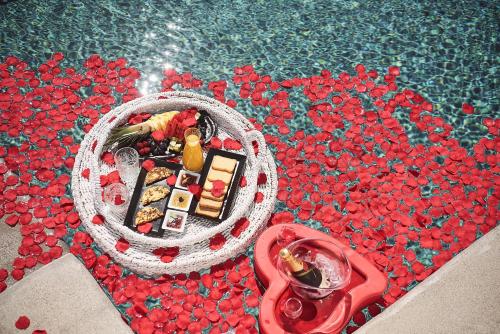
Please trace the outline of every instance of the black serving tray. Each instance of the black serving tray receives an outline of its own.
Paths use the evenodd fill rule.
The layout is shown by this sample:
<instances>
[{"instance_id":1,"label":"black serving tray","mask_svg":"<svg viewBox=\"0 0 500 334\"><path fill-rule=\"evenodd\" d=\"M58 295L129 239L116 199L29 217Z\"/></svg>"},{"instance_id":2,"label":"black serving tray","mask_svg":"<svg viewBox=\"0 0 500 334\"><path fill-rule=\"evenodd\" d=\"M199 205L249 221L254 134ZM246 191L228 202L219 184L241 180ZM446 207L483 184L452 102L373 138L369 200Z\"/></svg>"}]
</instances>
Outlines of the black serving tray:
<instances>
[{"instance_id":1,"label":"black serving tray","mask_svg":"<svg viewBox=\"0 0 500 334\"><path fill-rule=\"evenodd\" d=\"M144 168L141 168L127 212L125 219L124 225L136 232L140 233L134 224L134 218L136 213L142 206L139 200L143 191L148 187L156 185L167 185L165 180L159 181L148 186L145 186L145 179L147 172ZM156 207L163 212L164 216L153 221L153 227L151 231L145 235L153 237L158 237L160 238L164 235L165 231L162 227L162 223L167 210L167 205L174 188L174 186L170 186L170 194L160 201L152 203L148 206ZM157 159L149 158L154 161L156 167L166 167L172 170L177 177L182 167L182 165Z\"/></svg>"},{"instance_id":2,"label":"black serving tray","mask_svg":"<svg viewBox=\"0 0 500 334\"><path fill-rule=\"evenodd\" d=\"M193 197L189 211L188 210L189 215L200 217L220 223L226 219L229 214L230 209L232 205L242 176L245 168L246 156L231 152L212 148L208 151L203 168L200 174L200 179L198 183L202 188L204 185L213 160L214 156L217 155L237 160L238 164L236 168L226 194L223 200L224 203L222 211L218 218L212 218L198 214L195 211L199 201L197 197Z\"/></svg>"}]
</instances>

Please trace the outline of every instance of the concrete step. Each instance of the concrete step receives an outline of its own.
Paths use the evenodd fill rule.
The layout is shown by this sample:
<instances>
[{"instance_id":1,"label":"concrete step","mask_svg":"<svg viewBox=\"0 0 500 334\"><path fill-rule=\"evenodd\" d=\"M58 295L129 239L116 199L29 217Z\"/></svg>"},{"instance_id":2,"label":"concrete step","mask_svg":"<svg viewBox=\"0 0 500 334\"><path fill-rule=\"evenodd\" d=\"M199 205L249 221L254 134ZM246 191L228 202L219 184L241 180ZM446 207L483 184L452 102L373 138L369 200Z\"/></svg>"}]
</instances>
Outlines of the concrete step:
<instances>
[{"instance_id":1,"label":"concrete step","mask_svg":"<svg viewBox=\"0 0 500 334\"><path fill-rule=\"evenodd\" d=\"M500 333L500 226L497 227L478 240L438 270L379 315L357 330L355 334L418 334L422 333L435 334L486 334Z\"/></svg>"},{"instance_id":2,"label":"concrete step","mask_svg":"<svg viewBox=\"0 0 500 334\"><path fill-rule=\"evenodd\" d=\"M19 316L24 315L30 319L30 327L24 332L29 333L36 329L43 329L52 334L81 334L132 334L131 329L122 319L119 313L87 269L71 254L67 254L30 274L0 294L0 333L5 334L22 332L15 328L15 323Z\"/></svg>"}]
</instances>

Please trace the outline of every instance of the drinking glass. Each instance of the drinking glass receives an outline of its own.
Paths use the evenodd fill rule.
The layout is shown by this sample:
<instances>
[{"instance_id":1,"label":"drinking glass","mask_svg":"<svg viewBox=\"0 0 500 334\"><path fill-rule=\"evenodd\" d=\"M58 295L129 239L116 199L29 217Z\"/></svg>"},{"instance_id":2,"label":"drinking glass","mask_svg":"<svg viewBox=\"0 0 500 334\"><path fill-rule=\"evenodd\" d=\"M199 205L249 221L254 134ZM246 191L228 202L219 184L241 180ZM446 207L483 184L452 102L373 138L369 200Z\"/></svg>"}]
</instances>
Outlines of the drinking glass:
<instances>
[{"instance_id":1,"label":"drinking glass","mask_svg":"<svg viewBox=\"0 0 500 334\"><path fill-rule=\"evenodd\" d=\"M120 183L112 183L104 188L104 201L112 212L118 215L123 215L126 213L130 200L130 195L128 189L124 184Z\"/></svg>"},{"instance_id":2,"label":"drinking glass","mask_svg":"<svg viewBox=\"0 0 500 334\"><path fill-rule=\"evenodd\" d=\"M114 156L116 167L122 180L131 188L134 186L140 171L139 159L139 155L137 151L130 147L124 147L118 150L117 150Z\"/></svg>"},{"instance_id":3,"label":"drinking glass","mask_svg":"<svg viewBox=\"0 0 500 334\"><path fill-rule=\"evenodd\" d=\"M302 312L302 302L297 298L292 297L290 298L289 298L283 303L282 308L283 313L290 319L294 320L301 316Z\"/></svg>"},{"instance_id":4,"label":"drinking glass","mask_svg":"<svg viewBox=\"0 0 500 334\"><path fill-rule=\"evenodd\" d=\"M189 128L185 130L184 136L185 138L185 143L182 160L184 167L188 170L195 172L200 172L203 166L204 161L203 157L203 153L200 141L201 136L201 132L196 128Z\"/></svg>"}]
</instances>

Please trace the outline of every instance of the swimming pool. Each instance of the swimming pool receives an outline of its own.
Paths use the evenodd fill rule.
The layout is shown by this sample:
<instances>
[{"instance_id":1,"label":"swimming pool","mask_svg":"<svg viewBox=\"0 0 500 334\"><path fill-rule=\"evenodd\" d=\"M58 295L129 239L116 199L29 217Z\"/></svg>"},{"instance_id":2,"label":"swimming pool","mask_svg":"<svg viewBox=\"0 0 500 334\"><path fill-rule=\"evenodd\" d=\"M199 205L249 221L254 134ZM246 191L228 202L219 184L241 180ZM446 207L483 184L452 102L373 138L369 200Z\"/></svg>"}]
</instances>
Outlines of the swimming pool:
<instances>
[{"instance_id":1,"label":"swimming pool","mask_svg":"<svg viewBox=\"0 0 500 334\"><path fill-rule=\"evenodd\" d=\"M433 1L410 3L399 1L316 1L189 1L181 3L158 1L139 2L117 1L60 2L12 1L0 6L0 59L13 54L36 68L55 52L62 52L65 57L63 67L73 67L84 73L83 62L92 54L98 54L106 60L123 57L143 74L136 85L142 94L161 90L162 70L174 68L179 72L189 72L206 82L217 80L231 80L234 68L251 63L257 72L270 75L275 81L317 75L326 68L336 76L345 71L354 76L357 63L384 74L389 66L398 66L401 74L396 81L401 88L414 90L433 104L433 116L440 117L452 127L451 136L470 152L480 138L494 138L484 123L485 119L498 117L499 100L498 81L498 24L495 19L499 11L498 3L485 1L470 2L443 1L438 5ZM305 129L307 134L316 134L307 111L312 103L299 91L289 96L295 116L286 123L292 134ZM238 110L264 124L269 110L239 101L238 89L232 85L225 96L238 100ZM394 116L403 126L412 144L422 143L432 145L429 140L403 112L395 111ZM432 258L439 253L417 240L407 244L407 249L415 251L418 260L426 266L432 266ZM326 231L318 219L297 217L299 210L287 208L286 201L280 201L276 211L294 211L295 220ZM264 133L282 138L287 145L295 144L290 135L282 135L275 126L264 127ZM3 133L0 137L4 146L19 142ZM464 114L462 107L465 102L475 107L473 114ZM423 190L423 196L431 197L436 187L431 184ZM78 141L83 136L82 128L70 133ZM414 280L402 285L406 291L418 283ZM397 239L388 237L385 243L389 245L397 244ZM364 321L359 318L351 323L351 330ZM398 275L387 267L387 274L395 280ZM256 314L256 307L247 307L248 314ZM429 230L442 226L438 219ZM129 317L125 310L129 305L122 305L118 308ZM370 319L371 310L364 310L363 315ZM151 300L149 306L159 305L159 300ZM281 158L277 164L288 168ZM272 150L276 154L281 150L276 146ZM205 87L202 92L211 94ZM246 255L253 256L250 249Z\"/></svg>"}]
</instances>

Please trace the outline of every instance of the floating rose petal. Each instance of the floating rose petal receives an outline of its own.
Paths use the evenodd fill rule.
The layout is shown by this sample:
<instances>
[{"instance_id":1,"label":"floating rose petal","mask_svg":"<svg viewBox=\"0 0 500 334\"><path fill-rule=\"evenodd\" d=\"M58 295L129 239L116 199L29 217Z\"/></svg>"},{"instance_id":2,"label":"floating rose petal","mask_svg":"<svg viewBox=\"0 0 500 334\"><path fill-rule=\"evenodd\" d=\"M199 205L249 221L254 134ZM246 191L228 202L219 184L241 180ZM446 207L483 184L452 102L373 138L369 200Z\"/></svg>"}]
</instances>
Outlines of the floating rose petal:
<instances>
[{"instance_id":1,"label":"floating rose petal","mask_svg":"<svg viewBox=\"0 0 500 334\"><path fill-rule=\"evenodd\" d=\"M463 103L462 106L462 111L466 114L473 114L474 112L474 107L471 105L467 103Z\"/></svg>"}]
</instances>

